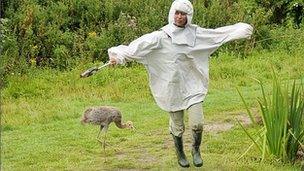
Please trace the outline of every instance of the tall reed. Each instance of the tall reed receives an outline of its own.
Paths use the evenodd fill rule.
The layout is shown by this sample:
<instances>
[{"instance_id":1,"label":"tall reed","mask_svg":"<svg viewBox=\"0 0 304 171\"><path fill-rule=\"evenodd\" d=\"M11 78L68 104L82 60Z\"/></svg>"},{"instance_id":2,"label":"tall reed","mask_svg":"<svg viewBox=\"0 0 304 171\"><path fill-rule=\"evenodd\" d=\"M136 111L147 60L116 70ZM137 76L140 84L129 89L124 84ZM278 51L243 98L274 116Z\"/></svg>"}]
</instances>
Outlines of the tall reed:
<instances>
[{"instance_id":1,"label":"tall reed","mask_svg":"<svg viewBox=\"0 0 304 171\"><path fill-rule=\"evenodd\" d=\"M274 72L273 76L272 89L272 93L269 97L265 92L265 88L262 82L258 81L261 87L262 97L258 99L260 109L263 122L263 127L259 133L257 140L240 124L246 133L262 153L262 161L266 154L273 156L282 160L283 161L289 161L294 162L297 156L297 152L303 143L304 131L304 123L303 119L304 107L304 97L303 86L302 82L298 85L295 80L292 85L290 93L289 92L289 84L283 84ZM238 89L239 95L240 95L248 113L253 122L254 123L252 114L242 95Z\"/></svg>"}]
</instances>

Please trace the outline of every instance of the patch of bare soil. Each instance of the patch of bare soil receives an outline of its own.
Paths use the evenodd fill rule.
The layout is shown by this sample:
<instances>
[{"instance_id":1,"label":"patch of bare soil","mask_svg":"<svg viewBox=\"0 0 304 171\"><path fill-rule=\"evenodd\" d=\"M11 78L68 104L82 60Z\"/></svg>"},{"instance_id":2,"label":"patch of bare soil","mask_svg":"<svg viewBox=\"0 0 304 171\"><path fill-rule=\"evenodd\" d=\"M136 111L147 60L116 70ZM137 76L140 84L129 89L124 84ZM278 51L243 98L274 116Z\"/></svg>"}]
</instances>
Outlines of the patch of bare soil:
<instances>
[{"instance_id":1,"label":"patch of bare soil","mask_svg":"<svg viewBox=\"0 0 304 171\"><path fill-rule=\"evenodd\" d=\"M234 125L233 123L223 123L217 122L219 123L208 123L204 125L204 132L209 132L216 133L230 130L231 129L235 126Z\"/></svg>"},{"instance_id":2,"label":"patch of bare soil","mask_svg":"<svg viewBox=\"0 0 304 171\"><path fill-rule=\"evenodd\" d=\"M204 126L204 132L217 133L226 131L230 130L237 125L237 119L242 125L246 126L251 124L252 123L249 117L245 114L242 114L238 115L232 120L220 122L207 122ZM260 118L256 117L256 121L259 121Z\"/></svg>"}]
</instances>

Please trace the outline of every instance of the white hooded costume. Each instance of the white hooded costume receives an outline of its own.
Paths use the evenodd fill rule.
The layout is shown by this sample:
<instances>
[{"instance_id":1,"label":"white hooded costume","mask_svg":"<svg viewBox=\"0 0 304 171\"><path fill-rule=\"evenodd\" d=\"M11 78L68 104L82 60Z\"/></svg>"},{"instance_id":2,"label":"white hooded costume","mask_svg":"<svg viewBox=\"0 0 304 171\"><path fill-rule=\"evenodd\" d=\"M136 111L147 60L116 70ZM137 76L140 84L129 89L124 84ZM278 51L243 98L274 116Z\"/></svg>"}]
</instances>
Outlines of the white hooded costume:
<instances>
[{"instance_id":1,"label":"white hooded costume","mask_svg":"<svg viewBox=\"0 0 304 171\"><path fill-rule=\"evenodd\" d=\"M198 103L203 101L207 93L209 76L209 68L208 63L210 55L223 44L229 41L244 38L248 38L251 36L253 29L249 24L240 23L215 29L207 29L191 24L193 13L193 8L191 3L187 0L175 0L172 4L169 14L169 24L160 29L162 30L146 34L131 42L128 46L122 45L108 49L109 57L114 57L120 65L128 61L135 60L145 65L149 76L150 87L154 98L159 107L166 111L172 112L186 109L193 104ZM187 13L187 23L184 29L174 25L174 15L177 10Z\"/></svg>"}]
</instances>

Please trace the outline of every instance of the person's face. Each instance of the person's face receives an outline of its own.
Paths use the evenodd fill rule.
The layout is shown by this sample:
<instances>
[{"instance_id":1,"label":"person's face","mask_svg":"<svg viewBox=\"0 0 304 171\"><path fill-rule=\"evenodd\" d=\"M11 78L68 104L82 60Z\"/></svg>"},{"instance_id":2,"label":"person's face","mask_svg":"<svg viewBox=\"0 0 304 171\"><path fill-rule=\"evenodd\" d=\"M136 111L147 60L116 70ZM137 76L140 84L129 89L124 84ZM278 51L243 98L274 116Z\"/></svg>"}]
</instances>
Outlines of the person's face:
<instances>
[{"instance_id":1,"label":"person's face","mask_svg":"<svg viewBox=\"0 0 304 171\"><path fill-rule=\"evenodd\" d=\"M187 14L185 12L177 11L176 10L174 17L174 21L175 25L179 26L180 27L184 27L187 23Z\"/></svg>"}]
</instances>

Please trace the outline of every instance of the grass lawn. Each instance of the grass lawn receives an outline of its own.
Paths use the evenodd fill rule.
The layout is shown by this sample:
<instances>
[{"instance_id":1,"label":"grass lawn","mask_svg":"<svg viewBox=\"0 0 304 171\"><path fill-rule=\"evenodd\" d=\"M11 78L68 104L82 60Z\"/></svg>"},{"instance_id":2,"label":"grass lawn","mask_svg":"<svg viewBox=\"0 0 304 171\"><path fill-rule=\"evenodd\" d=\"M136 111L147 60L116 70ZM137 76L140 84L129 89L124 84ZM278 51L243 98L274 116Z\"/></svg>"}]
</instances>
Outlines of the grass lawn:
<instances>
[{"instance_id":1,"label":"grass lawn","mask_svg":"<svg viewBox=\"0 0 304 171\"><path fill-rule=\"evenodd\" d=\"M84 64L70 71L61 72L49 69L42 70L32 69L28 74L22 75L15 74L8 77L8 85L1 91L2 127L1 137L2 145L2 170L104 170L133 169L138 170L149 169L158 170L179 169L176 159L172 138L168 130L168 114L160 109L154 102L149 90L146 74L142 66L107 68L93 76L85 79L79 79L79 73L87 68L90 64ZM290 57L285 53L276 53L269 52L254 54L246 59L240 59L223 54L211 60L210 77L210 89L206 99L203 104L205 123L234 123L234 128L220 132L204 131L201 150L204 161L203 169L208 170L300 170L300 161L295 164L285 164L279 161L267 159L261 163L261 156L256 147L249 151L243 158L239 158L251 144L251 141L240 127L235 124L236 117L245 115L245 109L235 88L239 87L251 107L258 113L256 99L260 94L259 85L250 78L258 78L264 81L267 85L271 79L271 67L275 67L285 80L303 79L303 57L299 54ZM136 128L135 131L117 129L114 124L110 126L107 136L108 145L105 153L96 138L99 130L99 126L80 124L81 115L86 108L100 105L109 105L118 107L123 113L123 120L132 120ZM191 141L190 133L187 125L185 135L185 151L188 158L192 162L190 153ZM260 127L246 126L250 132L256 132ZM195 170L195 166L191 165L191 169Z\"/></svg>"}]
</instances>

